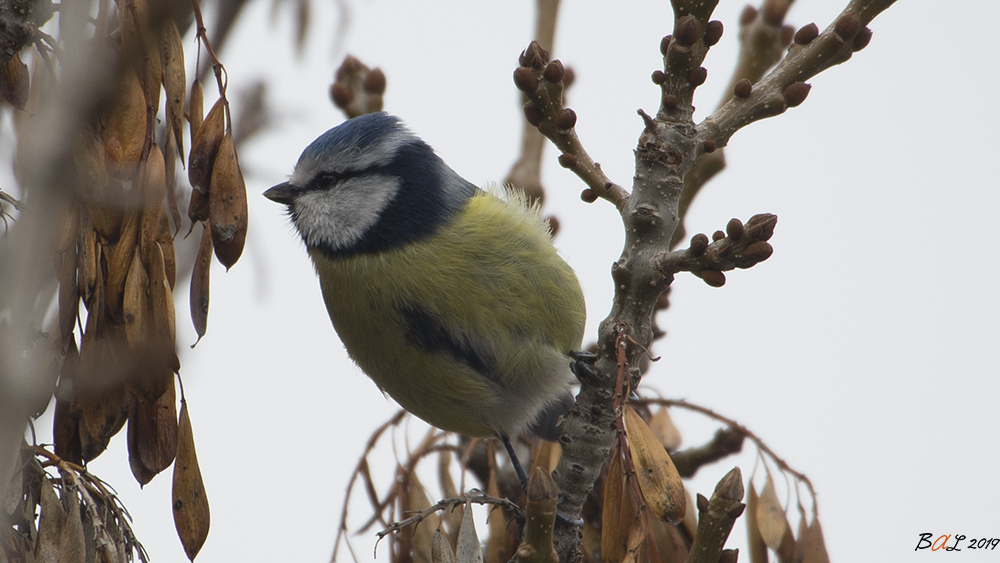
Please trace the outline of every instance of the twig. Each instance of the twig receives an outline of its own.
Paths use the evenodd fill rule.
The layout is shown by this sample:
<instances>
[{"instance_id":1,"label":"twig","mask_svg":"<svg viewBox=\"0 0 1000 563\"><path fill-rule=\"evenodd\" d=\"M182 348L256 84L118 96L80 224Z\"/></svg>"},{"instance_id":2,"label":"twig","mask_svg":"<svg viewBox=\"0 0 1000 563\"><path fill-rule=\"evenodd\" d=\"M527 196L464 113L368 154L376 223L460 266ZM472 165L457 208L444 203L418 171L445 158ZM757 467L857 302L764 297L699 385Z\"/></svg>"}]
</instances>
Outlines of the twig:
<instances>
[{"instance_id":1,"label":"twig","mask_svg":"<svg viewBox=\"0 0 1000 563\"><path fill-rule=\"evenodd\" d=\"M471 502L477 504L492 505L506 510L513 514L515 519L522 525L525 520L524 511L517 505L506 498L492 497L480 491L473 490L469 493L458 497L441 500L429 507L420 511L413 516L397 522L389 523L386 528L376 533L377 540L376 544L388 535L396 533L406 527L420 522L436 512L446 509L452 509L456 506Z\"/></svg>"},{"instance_id":2,"label":"twig","mask_svg":"<svg viewBox=\"0 0 1000 563\"><path fill-rule=\"evenodd\" d=\"M552 142L562 153L559 157L559 164L572 171L585 182L590 191L582 194L583 200L591 202L601 198L611 201L621 212L628 197L628 191L609 179L584 148L575 130L577 117L574 111L563 106L566 71L560 60L549 60L549 52L536 41L532 41L519 58L519 66L514 73L514 84L529 98L523 109L527 121Z\"/></svg>"},{"instance_id":3,"label":"twig","mask_svg":"<svg viewBox=\"0 0 1000 563\"><path fill-rule=\"evenodd\" d=\"M814 500L816 499L816 493L810 480L806 475L793 469L784 459L780 457L754 433L746 427L734 420L718 413L709 408L680 399L649 398L640 400L640 404L654 404L662 406L674 406L698 412L713 419L723 423L744 435L756 445L758 449L774 461L782 471L791 475L797 480L805 484Z\"/></svg>"},{"instance_id":4,"label":"twig","mask_svg":"<svg viewBox=\"0 0 1000 563\"><path fill-rule=\"evenodd\" d=\"M784 58L775 68L756 84L733 97L698 126L698 138L703 142L710 142L714 148L725 147L735 132L755 121L780 114L789 108L802 104L808 93L810 86L804 82L826 69L849 60L853 53L866 47L873 33L866 26L880 13L890 6L895 0L852 0L838 18L816 37L798 37Z\"/></svg>"},{"instance_id":5,"label":"twig","mask_svg":"<svg viewBox=\"0 0 1000 563\"><path fill-rule=\"evenodd\" d=\"M196 21L196 32L199 44L204 45L212 63L213 71L216 78L220 96L225 98L228 79L224 80L223 75L225 68L217 56L211 43L207 35L207 29L204 23L199 0L192 0L193 9ZM228 101L225 102L228 108Z\"/></svg>"}]
</instances>

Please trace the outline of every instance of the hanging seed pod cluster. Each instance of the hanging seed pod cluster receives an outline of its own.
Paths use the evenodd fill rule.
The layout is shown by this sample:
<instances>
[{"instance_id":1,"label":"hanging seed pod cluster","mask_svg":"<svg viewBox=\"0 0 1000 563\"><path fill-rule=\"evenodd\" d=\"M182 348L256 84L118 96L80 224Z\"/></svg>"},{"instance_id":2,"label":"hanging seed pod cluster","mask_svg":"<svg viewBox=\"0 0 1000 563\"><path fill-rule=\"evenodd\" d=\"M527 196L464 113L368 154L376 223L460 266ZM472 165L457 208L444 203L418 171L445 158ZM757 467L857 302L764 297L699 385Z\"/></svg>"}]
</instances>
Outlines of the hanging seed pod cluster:
<instances>
[{"instance_id":1,"label":"hanging seed pod cluster","mask_svg":"<svg viewBox=\"0 0 1000 563\"><path fill-rule=\"evenodd\" d=\"M191 273L190 314L199 339L206 333L212 253L228 271L241 257L247 230L246 189L234 142L222 67L208 42L197 1L194 5L199 54L206 51L213 64L219 93L206 117L203 86L195 79L188 90L182 34L175 22L185 18L167 11L192 8L149 0L101 0L97 17L71 30L60 20L59 39L69 33L79 37L84 27L96 51L112 50L113 68L107 96L85 120L87 126L74 138L68 196L60 203L54 268L58 283L58 337L65 357L56 386L53 459L79 467L99 456L126 425L130 469L142 486L173 464L173 507L178 533L188 556L193 560L207 537L209 522L208 505L195 450L187 402L174 386L179 369L174 291L179 277ZM16 109L15 128L19 137L42 108L46 89L58 87L59 53L34 53L32 73L17 54L0 68L2 99ZM187 170L192 191L186 219L180 210L186 189L178 179L178 159ZM179 263L175 244L199 248L193 263ZM185 118L190 124L190 141L185 143ZM184 234L194 231L197 237L185 242Z\"/></svg>"}]
</instances>

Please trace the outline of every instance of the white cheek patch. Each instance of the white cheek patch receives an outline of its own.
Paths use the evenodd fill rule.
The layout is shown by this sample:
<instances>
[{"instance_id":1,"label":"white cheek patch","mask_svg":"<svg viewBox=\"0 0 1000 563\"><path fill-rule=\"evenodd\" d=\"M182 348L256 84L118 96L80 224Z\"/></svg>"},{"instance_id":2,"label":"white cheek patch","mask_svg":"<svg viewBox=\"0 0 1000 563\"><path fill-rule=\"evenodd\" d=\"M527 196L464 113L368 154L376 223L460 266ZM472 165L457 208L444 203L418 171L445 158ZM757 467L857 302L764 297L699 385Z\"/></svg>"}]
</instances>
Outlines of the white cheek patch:
<instances>
[{"instance_id":1,"label":"white cheek patch","mask_svg":"<svg viewBox=\"0 0 1000 563\"><path fill-rule=\"evenodd\" d=\"M309 248L318 247L335 250L348 248L357 243L369 229L375 225L385 209L395 197L400 187L399 180L395 177L380 175L369 175L347 179L328 189L307 192L298 197L294 203L295 225Z\"/></svg>"}]
</instances>

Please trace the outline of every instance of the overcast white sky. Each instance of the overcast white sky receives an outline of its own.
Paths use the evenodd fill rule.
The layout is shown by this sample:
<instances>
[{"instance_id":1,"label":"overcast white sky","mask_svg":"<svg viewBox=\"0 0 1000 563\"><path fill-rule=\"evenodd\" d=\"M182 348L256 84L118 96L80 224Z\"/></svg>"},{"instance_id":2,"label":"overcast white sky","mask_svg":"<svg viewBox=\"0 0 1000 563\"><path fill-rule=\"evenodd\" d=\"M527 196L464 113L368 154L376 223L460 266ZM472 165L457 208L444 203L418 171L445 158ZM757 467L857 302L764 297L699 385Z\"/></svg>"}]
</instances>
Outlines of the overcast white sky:
<instances>
[{"instance_id":1,"label":"overcast white sky","mask_svg":"<svg viewBox=\"0 0 1000 563\"><path fill-rule=\"evenodd\" d=\"M663 358L643 381L664 395L705 404L751 428L796 469L807 474L819 491L821 520L834 561L902 561L929 555L914 551L920 532L1000 538L997 432L1000 420L996 390L1000 337L995 224L1000 202L996 177L997 77L997 3L975 0L952 6L915 0L900 2L874 21L870 47L816 78L806 104L737 133L726 152L730 167L704 190L688 216L688 232L713 232L731 219L768 211L779 216L772 259L750 270L733 273L721 290L682 274L674 285L671 308L659 321L670 334L654 348ZM229 274L215 263L208 334L195 351L181 349L182 373L212 513L212 531L197 561L326 561L330 555L346 482L369 433L397 409L347 359L326 315L311 264L279 207L259 194L287 177L304 145L343 119L326 98L330 78L343 53L332 55L337 15L327 2L315 2L307 58L299 63L291 54L292 7L272 19L269 2L253 2L222 55L233 89L265 77L279 112L275 128L246 147L240 157L247 173L251 224L247 252ZM476 184L503 178L517 154L521 124L511 73L533 30L533 2L354 2L344 42L348 51L386 71L386 109L403 117L458 172ZM617 183L630 186L635 142L642 126L635 109L655 111L659 92L648 77L660 65L659 40L673 25L668 2L595 3L566 0L553 54L577 70L569 104L579 115L577 130L591 154ZM609 266L621 253L621 224L610 204L580 202L581 182L557 165L551 149L546 159L547 210L562 221L557 245L581 278L589 305L588 342L610 307ZM128 469L123 432L90 469L114 485L135 518L134 528L155 562L185 560L171 520L169 470L140 492ZM739 2L722 2L716 13L727 31L706 62L710 77L697 96L698 120L716 105L734 64ZM748 445L744 454L703 469L687 488L709 496L717 480L736 464L749 476L755 464L754 449ZM788 22L826 26L847 2L798 0ZM717 426L685 413L674 413L688 446L706 440ZM178 341L193 343L185 289L178 291ZM965 550L951 559L994 561L998 555ZM353 540L362 558L371 554L372 537ZM742 520L728 546L745 548Z\"/></svg>"}]
</instances>

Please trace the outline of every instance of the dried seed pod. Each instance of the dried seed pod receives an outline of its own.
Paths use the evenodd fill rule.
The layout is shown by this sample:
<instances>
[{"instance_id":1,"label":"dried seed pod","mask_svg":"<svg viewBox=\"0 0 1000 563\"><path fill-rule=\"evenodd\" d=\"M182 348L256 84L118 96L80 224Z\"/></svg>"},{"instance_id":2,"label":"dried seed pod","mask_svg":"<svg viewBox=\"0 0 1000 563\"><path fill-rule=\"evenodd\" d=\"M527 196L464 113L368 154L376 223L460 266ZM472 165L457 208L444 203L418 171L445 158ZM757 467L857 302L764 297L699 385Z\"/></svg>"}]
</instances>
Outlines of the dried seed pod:
<instances>
[{"instance_id":1,"label":"dried seed pod","mask_svg":"<svg viewBox=\"0 0 1000 563\"><path fill-rule=\"evenodd\" d=\"M190 128L190 137L193 143L198 131L204 120L204 112L203 108L204 100L204 93L200 82L197 78L192 82L190 95L188 101L188 117Z\"/></svg>"},{"instance_id":2,"label":"dried seed pod","mask_svg":"<svg viewBox=\"0 0 1000 563\"><path fill-rule=\"evenodd\" d=\"M212 175L209 197L210 219L209 223L216 257L228 269L236 263L242 253L245 241L248 220L246 188L231 133L227 132L223 139L217 155Z\"/></svg>"},{"instance_id":3,"label":"dried seed pod","mask_svg":"<svg viewBox=\"0 0 1000 563\"><path fill-rule=\"evenodd\" d=\"M188 174L189 180L193 187L208 192L214 161L226 131L226 98L220 97L215 103L204 120L199 127L193 141L188 163Z\"/></svg>"},{"instance_id":4,"label":"dried seed pod","mask_svg":"<svg viewBox=\"0 0 1000 563\"><path fill-rule=\"evenodd\" d=\"M774 485L769 473L764 487L759 497L755 515L761 536L768 547L775 550L779 548L788 526L785 510L778 499Z\"/></svg>"},{"instance_id":5,"label":"dried seed pod","mask_svg":"<svg viewBox=\"0 0 1000 563\"><path fill-rule=\"evenodd\" d=\"M106 163L111 173L124 180L131 179L136 170L147 135L146 120L146 98L135 72L125 67L121 72L114 90L116 96L108 115L103 134Z\"/></svg>"},{"instance_id":6,"label":"dried seed pod","mask_svg":"<svg viewBox=\"0 0 1000 563\"><path fill-rule=\"evenodd\" d=\"M173 298L166 272L164 256L160 245L156 242L152 247L149 276L150 284L150 301L152 316L152 327L157 338L167 338L171 343L175 341L176 334L175 323L175 315Z\"/></svg>"},{"instance_id":7,"label":"dried seed pod","mask_svg":"<svg viewBox=\"0 0 1000 563\"><path fill-rule=\"evenodd\" d=\"M609 466L604 488L603 503L603 513L601 523L601 561L624 561L626 553L625 539L631 526L635 519L635 508L631 494L626 488L622 459L620 452L615 451L612 456Z\"/></svg>"},{"instance_id":8,"label":"dried seed pod","mask_svg":"<svg viewBox=\"0 0 1000 563\"><path fill-rule=\"evenodd\" d=\"M465 508L456 543L456 560L463 562L477 563L481 563L483 549L477 533L472 515L471 505L467 503Z\"/></svg>"},{"instance_id":9,"label":"dried seed pod","mask_svg":"<svg viewBox=\"0 0 1000 563\"><path fill-rule=\"evenodd\" d=\"M163 155L157 144L153 143L150 148L149 152L143 171L142 183L143 205L140 229L140 246L144 263L148 265L152 256L152 247L158 239L163 215L163 203L166 191L165 166Z\"/></svg>"},{"instance_id":10,"label":"dried seed pod","mask_svg":"<svg viewBox=\"0 0 1000 563\"><path fill-rule=\"evenodd\" d=\"M62 532L67 516L61 500L57 495L50 479L41 479L39 495L39 505L42 511L39 518L34 561L46 562L59 561L59 548Z\"/></svg>"},{"instance_id":11,"label":"dried seed pod","mask_svg":"<svg viewBox=\"0 0 1000 563\"><path fill-rule=\"evenodd\" d=\"M58 278L59 284L58 300L59 310L59 326L61 339L64 349L72 341L79 309L79 286L77 280L77 262L76 247L70 250L58 254L59 266Z\"/></svg>"},{"instance_id":12,"label":"dried seed pod","mask_svg":"<svg viewBox=\"0 0 1000 563\"><path fill-rule=\"evenodd\" d=\"M670 457L651 429L630 406L626 405L624 411L624 422L629 442L629 450L638 481L645 501L652 513L665 522L676 525L683 519L686 509L686 498L682 480Z\"/></svg>"},{"instance_id":13,"label":"dried seed pod","mask_svg":"<svg viewBox=\"0 0 1000 563\"><path fill-rule=\"evenodd\" d=\"M192 349L204 335L207 329L207 321L209 306L211 259L213 250L211 233L207 225L203 230L199 248L192 272L189 301L192 321L199 339L192 345Z\"/></svg>"},{"instance_id":14,"label":"dried seed pod","mask_svg":"<svg viewBox=\"0 0 1000 563\"><path fill-rule=\"evenodd\" d=\"M123 0L119 5L119 25L121 32L122 52L135 70L140 81L145 95L152 108L159 108L159 102L161 78L163 71L157 34L153 31L149 6L146 0Z\"/></svg>"},{"instance_id":15,"label":"dried seed pod","mask_svg":"<svg viewBox=\"0 0 1000 563\"><path fill-rule=\"evenodd\" d=\"M125 220L121 235L116 246L108 267L107 295L109 312L115 319L121 316L123 296L127 277L134 256L139 234L140 215L138 211L132 211Z\"/></svg>"},{"instance_id":16,"label":"dried seed pod","mask_svg":"<svg viewBox=\"0 0 1000 563\"><path fill-rule=\"evenodd\" d=\"M95 200L99 204L103 192L108 182L108 175L106 169L102 140L95 130L89 129L80 135L73 147L74 182L80 192L89 203Z\"/></svg>"},{"instance_id":17,"label":"dried seed pod","mask_svg":"<svg viewBox=\"0 0 1000 563\"><path fill-rule=\"evenodd\" d=\"M173 18L165 18L160 37L160 54L163 71L163 84L166 95L166 109L167 127L173 135L179 158L184 159L183 140L183 123L186 80L182 39Z\"/></svg>"},{"instance_id":18,"label":"dried seed pod","mask_svg":"<svg viewBox=\"0 0 1000 563\"><path fill-rule=\"evenodd\" d=\"M402 513L414 513L430 507L432 503L414 470L405 475L404 482L405 486L404 491L400 498ZM433 515L417 525L408 528L412 531L409 535L411 548L409 553L431 553L431 548L433 531L439 527L441 517Z\"/></svg>"},{"instance_id":19,"label":"dried seed pod","mask_svg":"<svg viewBox=\"0 0 1000 563\"><path fill-rule=\"evenodd\" d=\"M27 104L29 91L29 74L26 64L22 62L18 55L14 54L0 69L0 99L20 110L24 110Z\"/></svg>"},{"instance_id":20,"label":"dried seed pod","mask_svg":"<svg viewBox=\"0 0 1000 563\"><path fill-rule=\"evenodd\" d=\"M434 532L432 540L431 560L435 563L457 563L456 557L447 538L442 531L439 529ZM454 514L458 515L459 511L447 511L447 514Z\"/></svg>"},{"instance_id":21,"label":"dried seed pod","mask_svg":"<svg viewBox=\"0 0 1000 563\"><path fill-rule=\"evenodd\" d=\"M53 421L53 437L55 453L62 459L76 463L82 463L83 459L79 427L79 412L72 406L72 391L80 369L80 358L75 339L71 339L62 364L59 375L59 385L55 391L56 402Z\"/></svg>"},{"instance_id":22,"label":"dried seed pod","mask_svg":"<svg viewBox=\"0 0 1000 563\"><path fill-rule=\"evenodd\" d=\"M193 221L202 221L208 218L209 212L209 194L214 164L225 133L225 99L220 97L213 106L205 120L200 126L193 140L188 163L188 177L193 189L188 212L189 218Z\"/></svg>"},{"instance_id":23,"label":"dried seed pod","mask_svg":"<svg viewBox=\"0 0 1000 563\"><path fill-rule=\"evenodd\" d=\"M92 298L98 285L99 263L99 245L97 241L97 234L90 222L88 217L80 224L82 232L80 238L78 256L78 281L80 286L79 293L89 311L94 309Z\"/></svg>"},{"instance_id":24,"label":"dried seed pod","mask_svg":"<svg viewBox=\"0 0 1000 563\"><path fill-rule=\"evenodd\" d=\"M139 256L139 251L134 251L124 287L122 306L126 337L129 344L134 349L139 349L145 344L148 333L147 326L150 322L149 315L149 297L147 292L149 285L148 277Z\"/></svg>"},{"instance_id":25,"label":"dried seed pod","mask_svg":"<svg viewBox=\"0 0 1000 563\"><path fill-rule=\"evenodd\" d=\"M126 391L121 379L92 387L88 386L78 390L77 395L74 400L81 413L82 421L90 435L94 437L98 442L108 443L112 437L120 431L128 417L130 403L133 399ZM107 349L103 342L97 344L103 348L102 353Z\"/></svg>"},{"instance_id":26,"label":"dried seed pod","mask_svg":"<svg viewBox=\"0 0 1000 563\"><path fill-rule=\"evenodd\" d=\"M177 432L177 443L172 485L172 503L175 526L187 556L193 561L207 538L210 526L210 511L203 480L198 463L191 424L186 401L182 397Z\"/></svg>"},{"instance_id":27,"label":"dried seed pod","mask_svg":"<svg viewBox=\"0 0 1000 563\"><path fill-rule=\"evenodd\" d=\"M661 407L650 419L648 425L663 447L668 451L676 450L682 442L682 437L680 431L674 424L666 407Z\"/></svg>"},{"instance_id":28,"label":"dried seed pod","mask_svg":"<svg viewBox=\"0 0 1000 563\"><path fill-rule=\"evenodd\" d=\"M168 128L165 137L164 150L166 191L169 214L174 224L174 234L180 232L182 219L179 208L176 177L176 160L171 156L176 149L175 134Z\"/></svg>"},{"instance_id":29,"label":"dried seed pod","mask_svg":"<svg viewBox=\"0 0 1000 563\"><path fill-rule=\"evenodd\" d=\"M165 216L161 216L161 226L157 242L164 257L165 263L165 270L166 276L170 289L173 290L175 286L177 272L175 251L172 236L169 227L169 222Z\"/></svg>"},{"instance_id":30,"label":"dried seed pod","mask_svg":"<svg viewBox=\"0 0 1000 563\"><path fill-rule=\"evenodd\" d=\"M171 383L155 402L135 401L129 416L128 439L129 456L133 474L141 484L148 483L154 476L168 467L174 461L177 448L177 435L178 427L177 418L175 386Z\"/></svg>"}]
</instances>

